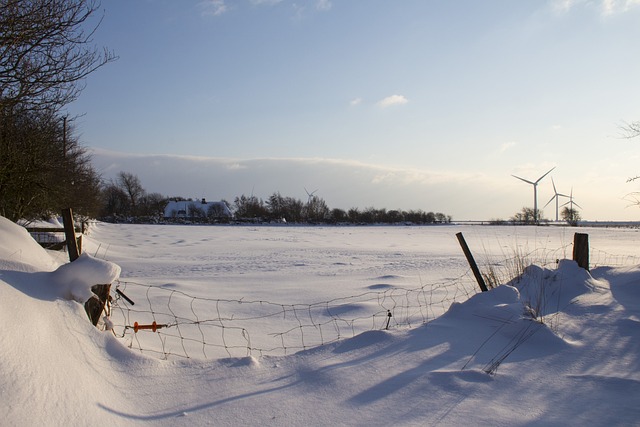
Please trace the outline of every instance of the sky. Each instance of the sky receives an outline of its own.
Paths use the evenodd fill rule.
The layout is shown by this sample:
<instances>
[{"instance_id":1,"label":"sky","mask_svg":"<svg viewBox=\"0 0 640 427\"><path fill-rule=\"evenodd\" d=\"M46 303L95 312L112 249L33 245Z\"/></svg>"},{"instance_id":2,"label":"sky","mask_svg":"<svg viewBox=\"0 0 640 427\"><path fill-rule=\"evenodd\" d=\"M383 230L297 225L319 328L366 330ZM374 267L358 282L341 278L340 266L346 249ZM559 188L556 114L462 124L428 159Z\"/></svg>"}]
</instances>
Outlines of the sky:
<instances>
[{"instance_id":1,"label":"sky","mask_svg":"<svg viewBox=\"0 0 640 427\"><path fill-rule=\"evenodd\" d=\"M90 75L80 98L68 108L82 142L95 151L96 168L108 180L121 170L138 174L147 190L173 196L232 200L243 193L265 198L277 191L304 200L313 189L333 208L419 209L444 212L459 220L508 218L525 206L533 207L533 187L510 176L516 175L532 181L556 167L538 186L538 208L542 208L554 195L552 177L558 192L573 196L583 218L591 220L639 220L640 212L627 195L640 190L640 183L625 182L640 173L640 138L624 139L623 125L640 120L640 57L636 54L640 31L640 0L427 1L337 0L245 0L231 1L111 0L102 4L103 20L93 39L96 45L112 50L120 58ZM543 210L546 218L556 219L553 202ZM161 159L167 168L151 167Z\"/></svg>"}]
</instances>

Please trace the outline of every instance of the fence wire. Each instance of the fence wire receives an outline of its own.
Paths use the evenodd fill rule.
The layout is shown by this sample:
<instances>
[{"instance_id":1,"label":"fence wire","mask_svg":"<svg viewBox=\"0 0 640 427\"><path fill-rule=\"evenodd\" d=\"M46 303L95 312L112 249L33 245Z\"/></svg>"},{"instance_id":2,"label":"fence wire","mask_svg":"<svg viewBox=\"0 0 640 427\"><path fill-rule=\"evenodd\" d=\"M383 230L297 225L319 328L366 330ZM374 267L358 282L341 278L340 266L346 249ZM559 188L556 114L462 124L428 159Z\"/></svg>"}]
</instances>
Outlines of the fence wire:
<instances>
[{"instance_id":1,"label":"fence wire","mask_svg":"<svg viewBox=\"0 0 640 427\"><path fill-rule=\"evenodd\" d=\"M161 358L205 358L283 355L339 341L367 331L397 328L411 328L428 323L444 313L453 302L464 302L480 290L469 268L465 273L454 279L426 284L414 288L394 287L378 291L370 291L309 304L288 304L263 300L239 299L220 299L194 296L180 290L122 280L114 283L109 313L109 328L132 349ZM526 266L533 264L554 269L559 259L570 258L572 244L558 249L539 249L506 257L486 257L478 262L485 278L492 276L501 285L518 276ZM640 257L616 255L590 247L590 266L619 266L640 264Z\"/></svg>"},{"instance_id":2,"label":"fence wire","mask_svg":"<svg viewBox=\"0 0 640 427\"><path fill-rule=\"evenodd\" d=\"M178 290L127 281L115 282L115 296L111 302L110 326L116 336L124 339L130 348L162 358L198 358L282 355L331 343L366 331L405 327L409 328L429 322L445 312L452 303L466 300L479 290L468 270L464 275L449 281L428 284L410 289L397 287L379 291L369 291L354 295L308 304L287 304L261 300L234 300L197 297Z\"/></svg>"}]
</instances>

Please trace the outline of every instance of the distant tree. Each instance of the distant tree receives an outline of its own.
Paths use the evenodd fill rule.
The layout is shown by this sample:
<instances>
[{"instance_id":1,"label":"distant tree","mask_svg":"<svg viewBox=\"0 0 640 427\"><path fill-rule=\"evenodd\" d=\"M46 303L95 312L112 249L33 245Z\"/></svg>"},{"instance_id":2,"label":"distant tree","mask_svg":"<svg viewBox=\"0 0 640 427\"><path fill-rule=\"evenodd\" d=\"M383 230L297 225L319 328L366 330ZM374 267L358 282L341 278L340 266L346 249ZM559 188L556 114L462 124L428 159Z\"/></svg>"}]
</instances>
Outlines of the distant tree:
<instances>
[{"instance_id":1,"label":"distant tree","mask_svg":"<svg viewBox=\"0 0 640 427\"><path fill-rule=\"evenodd\" d=\"M520 225L536 225L536 217L538 224L547 221L540 210L537 210L537 215L533 208L523 207L521 211L515 214L510 220L513 224Z\"/></svg>"},{"instance_id":2,"label":"distant tree","mask_svg":"<svg viewBox=\"0 0 640 427\"><path fill-rule=\"evenodd\" d=\"M489 224L492 225L504 225L507 223L504 219L498 218L494 218L490 220L489 219Z\"/></svg>"},{"instance_id":3,"label":"distant tree","mask_svg":"<svg viewBox=\"0 0 640 427\"><path fill-rule=\"evenodd\" d=\"M269 219L278 221L284 219L288 222L299 222L302 218L304 205L300 200L290 197L284 197L278 191L270 196L265 203L269 213Z\"/></svg>"},{"instance_id":4,"label":"distant tree","mask_svg":"<svg viewBox=\"0 0 640 427\"><path fill-rule=\"evenodd\" d=\"M375 223L377 219L377 215L378 211L373 207L368 207L359 213L359 222L365 223L366 224L370 224Z\"/></svg>"},{"instance_id":5,"label":"distant tree","mask_svg":"<svg viewBox=\"0 0 640 427\"><path fill-rule=\"evenodd\" d=\"M201 203L199 202L193 202L188 204L188 210L189 216L192 220L201 221L207 218L207 214L203 208Z\"/></svg>"},{"instance_id":6,"label":"distant tree","mask_svg":"<svg viewBox=\"0 0 640 427\"><path fill-rule=\"evenodd\" d=\"M562 211L561 210L561 215L562 219L572 226L577 226L579 221L581 220L581 218L580 214L576 209L567 207L564 207Z\"/></svg>"},{"instance_id":7,"label":"distant tree","mask_svg":"<svg viewBox=\"0 0 640 427\"><path fill-rule=\"evenodd\" d=\"M145 193L139 200L139 204L138 208L139 212L139 215L156 219L161 219L164 215L164 210L167 204L168 200L166 197L159 193Z\"/></svg>"},{"instance_id":8,"label":"distant tree","mask_svg":"<svg viewBox=\"0 0 640 427\"><path fill-rule=\"evenodd\" d=\"M142 186L140 179L135 175L127 172L122 171L118 173L116 180L116 184L127 196L129 200L130 212L127 214L134 216L139 214L138 210L138 206L141 200L145 195L146 192Z\"/></svg>"},{"instance_id":9,"label":"distant tree","mask_svg":"<svg viewBox=\"0 0 640 427\"><path fill-rule=\"evenodd\" d=\"M402 222L404 218L400 210L391 210L387 212L386 218L386 222L393 224L396 223Z\"/></svg>"},{"instance_id":10,"label":"distant tree","mask_svg":"<svg viewBox=\"0 0 640 427\"><path fill-rule=\"evenodd\" d=\"M636 121L631 123L627 123L622 127L623 133L624 131L623 137L629 139L633 138L640 137L640 121ZM632 192L627 194L625 198L631 202L633 206L634 205L640 206L640 192ZM640 175L636 175L627 179L627 183L636 181L636 180L640 179Z\"/></svg>"},{"instance_id":11,"label":"distant tree","mask_svg":"<svg viewBox=\"0 0 640 427\"><path fill-rule=\"evenodd\" d=\"M337 208L333 208L335 209L332 209L330 214L331 222L335 224L335 223L339 223L344 222L347 220L347 213L345 210Z\"/></svg>"},{"instance_id":12,"label":"distant tree","mask_svg":"<svg viewBox=\"0 0 640 427\"><path fill-rule=\"evenodd\" d=\"M279 220L285 217L285 205L284 198L278 191L269 197L266 202L270 215L270 219L275 220Z\"/></svg>"},{"instance_id":13,"label":"distant tree","mask_svg":"<svg viewBox=\"0 0 640 427\"><path fill-rule=\"evenodd\" d=\"M445 213L438 212L436 213L435 214L435 222L442 224L446 224L451 222L451 217L444 214Z\"/></svg>"},{"instance_id":14,"label":"distant tree","mask_svg":"<svg viewBox=\"0 0 640 427\"><path fill-rule=\"evenodd\" d=\"M404 215L405 221L416 224L419 224L425 221L425 215L423 211L419 210L417 211L413 210L409 210L404 213Z\"/></svg>"},{"instance_id":15,"label":"distant tree","mask_svg":"<svg viewBox=\"0 0 640 427\"><path fill-rule=\"evenodd\" d=\"M253 195L248 197L243 194L241 197L236 197L234 201L235 215L237 219L244 219L261 220L267 217L269 213L262 200Z\"/></svg>"},{"instance_id":16,"label":"distant tree","mask_svg":"<svg viewBox=\"0 0 640 427\"><path fill-rule=\"evenodd\" d=\"M228 206L226 210L222 204L223 203L215 203L217 204L212 204L208 207L207 212L207 216L211 222L219 221L228 219L227 212Z\"/></svg>"},{"instance_id":17,"label":"distant tree","mask_svg":"<svg viewBox=\"0 0 640 427\"><path fill-rule=\"evenodd\" d=\"M347 216L349 221L352 223L359 223L360 221L360 213L358 208L350 208L347 212Z\"/></svg>"},{"instance_id":18,"label":"distant tree","mask_svg":"<svg viewBox=\"0 0 640 427\"><path fill-rule=\"evenodd\" d=\"M130 211L130 206L129 199L126 193L119 187L115 183L111 182L103 186L101 193L102 197L102 209L99 216L103 218L111 217L115 219L119 217L126 216Z\"/></svg>"},{"instance_id":19,"label":"distant tree","mask_svg":"<svg viewBox=\"0 0 640 427\"><path fill-rule=\"evenodd\" d=\"M323 199L315 195L311 196L309 200L303 209L303 218L311 222L322 222L326 221L329 217L330 210Z\"/></svg>"},{"instance_id":20,"label":"distant tree","mask_svg":"<svg viewBox=\"0 0 640 427\"><path fill-rule=\"evenodd\" d=\"M423 223L432 224L436 222L436 214L433 213L433 212L429 212L421 216L422 220L421 222Z\"/></svg>"},{"instance_id":21,"label":"distant tree","mask_svg":"<svg viewBox=\"0 0 640 427\"><path fill-rule=\"evenodd\" d=\"M636 122L626 123L623 127L622 125L623 137L626 138L632 138L639 137L640 135L640 121L634 121Z\"/></svg>"}]
</instances>

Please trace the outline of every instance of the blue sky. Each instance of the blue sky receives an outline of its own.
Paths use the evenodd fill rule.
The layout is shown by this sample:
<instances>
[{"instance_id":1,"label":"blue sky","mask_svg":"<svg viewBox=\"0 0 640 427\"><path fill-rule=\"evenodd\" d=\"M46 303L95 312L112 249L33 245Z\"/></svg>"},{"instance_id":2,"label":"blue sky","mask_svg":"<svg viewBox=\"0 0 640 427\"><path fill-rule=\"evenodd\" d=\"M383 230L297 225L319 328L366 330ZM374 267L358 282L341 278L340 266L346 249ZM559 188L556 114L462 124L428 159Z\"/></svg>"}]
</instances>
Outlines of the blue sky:
<instances>
[{"instance_id":1,"label":"blue sky","mask_svg":"<svg viewBox=\"0 0 640 427\"><path fill-rule=\"evenodd\" d=\"M316 189L331 207L379 207L444 211L459 219L507 218L524 206L533 206L531 187L511 177L511 173L534 180L552 167L557 169L539 185L539 207L553 196L551 175L562 193L573 191L585 218L595 220L640 219L640 209L628 208L624 196L640 187L625 180L640 173L640 140L620 139L620 125L640 119L640 58L637 53L640 36L640 0L605 0L441 1L419 0L239 0L235 1L111 0L103 2L104 19L95 37L96 44L110 48L121 58L90 76L81 98L69 107L70 114L85 114L75 122L84 144L101 152L95 158L107 179L123 166L123 154L190 156L210 161L229 174L203 175L197 189L170 166L161 173L143 168L149 161L137 155L140 165L127 164L148 189L167 194L219 199L252 192L265 198L275 191L304 199L304 187ZM166 174L183 187L167 188ZM544 215L553 219L556 213L548 206Z\"/></svg>"}]
</instances>

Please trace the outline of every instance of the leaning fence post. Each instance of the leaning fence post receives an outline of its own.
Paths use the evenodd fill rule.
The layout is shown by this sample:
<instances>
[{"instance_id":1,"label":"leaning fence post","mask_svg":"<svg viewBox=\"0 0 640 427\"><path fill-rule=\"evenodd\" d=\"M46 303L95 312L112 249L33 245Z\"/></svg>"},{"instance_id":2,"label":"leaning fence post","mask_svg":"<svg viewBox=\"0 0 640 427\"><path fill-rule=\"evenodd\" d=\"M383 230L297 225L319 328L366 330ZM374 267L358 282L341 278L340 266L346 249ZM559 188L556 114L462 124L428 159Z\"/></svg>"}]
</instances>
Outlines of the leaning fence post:
<instances>
[{"instance_id":1,"label":"leaning fence post","mask_svg":"<svg viewBox=\"0 0 640 427\"><path fill-rule=\"evenodd\" d=\"M79 256L78 246L75 235L75 230L72 212L71 208L67 208L62 210L63 223L65 232L66 243L70 261L72 262L76 260Z\"/></svg>"},{"instance_id":2,"label":"leaning fence post","mask_svg":"<svg viewBox=\"0 0 640 427\"><path fill-rule=\"evenodd\" d=\"M94 326L97 326L102 313L109 301L110 288L111 284L101 284L92 286L91 290L95 295L85 302L85 310L89 318Z\"/></svg>"},{"instance_id":3,"label":"leaning fence post","mask_svg":"<svg viewBox=\"0 0 640 427\"><path fill-rule=\"evenodd\" d=\"M589 269L589 238L588 234L582 233L575 233L574 237L573 260L577 262L579 266L583 268L588 271Z\"/></svg>"},{"instance_id":4,"label":"leaning fence post","mask_svg":"<svg viewBox=\"0 0 640 427\"><path fill-rule=\"evenodd\" d=\"M456 236L461 246L463 251L477 281L480 288L482 292L489 291L487 287L476 263L470 250L461 232L458 232Z\"/></svg>"}]
</instances>

